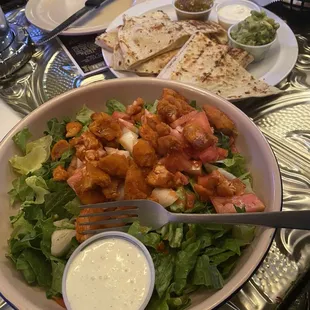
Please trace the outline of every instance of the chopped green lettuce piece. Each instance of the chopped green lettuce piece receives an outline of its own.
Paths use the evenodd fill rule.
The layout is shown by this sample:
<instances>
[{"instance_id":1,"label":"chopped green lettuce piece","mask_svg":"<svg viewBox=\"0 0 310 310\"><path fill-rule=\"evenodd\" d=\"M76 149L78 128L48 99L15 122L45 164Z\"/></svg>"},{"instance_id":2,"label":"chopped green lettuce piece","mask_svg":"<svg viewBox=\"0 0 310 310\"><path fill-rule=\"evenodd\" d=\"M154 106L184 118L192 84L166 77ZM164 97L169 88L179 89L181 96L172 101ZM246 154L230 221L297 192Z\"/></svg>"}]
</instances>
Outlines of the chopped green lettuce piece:
<instances>
[{"instance_id":1,"label":"chopped green lettuce piece","mask_svg":"<svg viewBox=\"0 0 310 310\"><path fill-rule=\"evenodd\" d=\"M251 225L245 225L239 224L241 225L234 225L232 229L232 237L239 240L243 241L246 244L250 244L253 240L255 236L255 231L256 227Z\"/></svg>"},{"instance_id":2,"label":"chopped green lettuce piece","mask_svg":"<svg viewBox=\"0 0 310 310\"><path fill-rule=\"evenodd\" d=\"M224 284L223 278L216 266L210 264L210 260L208 256L205 254L199 257L198 256L197 262L194 269L192 283L195 285L202 285L208 287L206 288L218 289L222 288Z\"/></svg>"},{"instance_id":3,"label":"chopped green lettuce piece","mask_svg":"<svg viewBox=\"0 0 310 310\"><path fill-rule=\"evenodd\" d=\"M85 105L83 105L82 109L77 113L76 118L78 121L84 125L89 125L91 121L91 116L94 112Z\"/></svg>"},{"instance_id":4,"label":"chopped green lettuce piece","mask_svg":"<svg viewBox=\"0 0 310 310\"><path fill-rule=\"evenodd\" d=\"M23 202L34 199L34 193L32 189L27 185L25 181L27 178L27 176L23 175L13 180L12 184L13 188L9 191L11 205L12 205L16 202Z\"/></svg>"},{"instance_id":5,"label":"chopped green lettuce piece","mask_svg":"<svg viewBox=\"0 0 310 310\"><path fill-rule=\"evenodd\" d=\"M154 232L150 232L151 228L142 226L136 220L130 227L128 231L129 234L135 237L139 240L145 245L152 248L157 249L161 241L161 237L158 233Z\"/></svg>"},{"instance_id":6,"label":"chopped green lettuce piece","mask_svg":"<svg viewBox=\"0 0 310 310\"><path fill-rule=\"evenodd\" d=\"M239 177L243 175L248 172L246 165L246 161L244 157L242 155L238 154L233 154L232 158L228 158L222 161L225 167L225 170L237 177Z\"/></svg>"},{"instance_id":7,"label":"chopped green lettuce piece","mask_svg":"<svg viewBox=\"0 0 310 310\"><path fill-rule=\"evenodd\" d=\"M153 258L154 263L155 267L155 287L159 297L161 298L164 294L170 285L171 282L173 278L173 274L175 266L175 257L173 254L169 253L168 254L162 253L155 253L156 257Z\"/></svg>"},{"instance_id":8,"label":"chopped green lettuce piece","mask_svg":"<svg viewBox=\"0 0 310 310\"><path fill-rule=\"evenodd\" d=\"M24 128L24 129L15 134L12 139L13 139L14 142L19 148L23 153L24 155L26 152L26 145L28 141L31 137L32 135L29 130L28 128Z\"/></svg>"},{"instance_id":9,"label":"chopped green lettuce piece","mask_svg":"<svg viewBox=\"0 0 310 310\"><path fill-rule=\"evenodd\" d=\"M181 247L181 245L183 237L183 224L181 223L169 223L161 228L160 231L159 231L162 236L162 239L168 241L171 248L177 248Z\"/></svg>"},{"instance_id":10,"label":"chopped green lettuce piece","mask_svg":"<svg viewBox=\"0 0 310 310\"><path fill-rule=\"evenodd\" d=\"M45 195L49 194L48 188L46 183L44 179L41 177L33 176L31 176L25 179L25 183L32 189L35 195L34 196L34 200L26 200L22 205L23 207L28 206L32 204L43 204L45 200L44 199Z\"/></svg>"},{"instance_id":11,"label":"chopped green lettuce piece","mask_svg":"<svg viewBox=\"0 0 310 310\"><path fill-rule=\"evenodd\" d=\"M64 207L68 212L74 216L78 216L80 213L80 208L79 208L81 204L80 200L76 197L73 200L68 202Z\"/></svg>"},{"instance_id":12,"label":"chopped green lettuce piece","mask_svg":"<svg viewBox=\"0 0 310 310\"><path fill-rule=\"evenodd\" d=\"M65 134L66 136L66 121L59 122L58 119L54 118L53 118L47 122L47 126L48 128L44 133L44 134L52 136L53 144L59 141L59 140L66 139Z\"/></svg>"},{"instance_id":13,"label":"chopped green lettuce piece","mask_svg":"<svg viewBox=\"0 0 310 310\"><path fill-rule=\"evenodd\" d=\"M117 100L115 99L111 99L106 102L107 112L107 114L112 115L114 111L121 112L126 112L126 108L125 105L124 105Z\"/></svg>"},{"instance_id":14,"label":"chopped green lettuce piece","mask_svg":"<svg viewBox=\"0 0 310 310\"><path fill-rule=\"evenodd\" d=\"M178 196L178 200L171 205L169 207L170 211L173 212L180 213L185 211L186 201L186 192L184 187L179 187L176 192L177 196Z\"/></svg>"},{"instance_id":15,"label":"chopped green lettuce piece","mask_svg":"<svg viewBox=\"0 0 310 310\"><path fill-rule=\"evenodd\" d=\"M196 241L193 243L189 244L183 249L178 252L176 258L176 265L174 275L174 281L175 285L174 287L176 294L181 295L185 287L186 287L187 281L189 274L195 266L197 258L201 248L201 243L200 241Z\"/></svg>"},{"instance_id":16,"label":"chopped green lettuce piece","mask_svg":"<svg viewBox=\"0 0 310 310\"><path fill-rule=\"evenodd\" d=\"M36 170L40 169L43 163L47 161L50 155L50 151L52 140L52 136L46 136L39 139L29 143L26 146L26 156L21 156L15 155L9 160L13 168L16 172L20 174L25 175Z\"/></svg>"},{"instance_id":17,"label":"chopped green lettuce piece","mask_svg":"<svg viewBox=\"0 0 310 310\"><path fill-rule=\"evenodd\" d=\"M157 100L156 99L154 103L146 103L144 104L144 108L150 112L150 113L155 114L156 114L157 110L157 108L159 101Z\"/></svg>"}]
</instances>

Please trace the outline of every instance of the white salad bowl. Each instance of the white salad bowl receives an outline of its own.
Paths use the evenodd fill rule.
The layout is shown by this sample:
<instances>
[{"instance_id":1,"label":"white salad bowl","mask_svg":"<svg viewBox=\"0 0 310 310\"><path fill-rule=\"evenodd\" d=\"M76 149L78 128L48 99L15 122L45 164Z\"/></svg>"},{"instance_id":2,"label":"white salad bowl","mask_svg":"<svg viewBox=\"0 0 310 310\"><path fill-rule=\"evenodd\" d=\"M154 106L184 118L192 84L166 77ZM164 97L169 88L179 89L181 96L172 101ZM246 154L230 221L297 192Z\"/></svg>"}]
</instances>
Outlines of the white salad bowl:
<instances>
[{"instance_id":1,"label":"white salad bowl","mask_svg":"<svg viewBox=\"0 0 310 310\"><path fill-rule=\"evenodd\" d=\"M217 107L229 116L235 123L240 134L237 140L237 147L246 158L253 177L253 189L266 206L266 211L280 211L282 203L282 187L280 174L276 159L268 143L260 131L246 115L228 101L205 90L171 81L162 80L153 78L144 78L117 79L93 84L66 93L57 97L42 105L16 125L2 141L0 147L0 173L1 187L0 228L0 292L17 308L21 310L58 310L62 309L56 302L47 299L43 290L27 285L20 274L13 267L12 262L4 256L7 251L7 241L11 232L11 227L9 221L9 216L16 214L19 209L10 207L8 192L11 188L11 182L15 176L8 162L11 157L18 152L11 138L26 125L33 134L35 139L43 135L48 120L54 117L61 119L66 116L74 116L79 109L85 104L94 111L104 111L106 100L114 98L125 104L131 104L136 97L141 97L150 103L161 96L163 88L172 88L190 100L195 100L200 105L208 103ZM258 267L270 247L276 229L262 228L257 228L255 238L240 258L233 272L227 280L223 288L217 291L198 291L192 295L192 304L189 309L201 310L212 309L224 302L247 281Z\"/></svg>"}]
</instances>

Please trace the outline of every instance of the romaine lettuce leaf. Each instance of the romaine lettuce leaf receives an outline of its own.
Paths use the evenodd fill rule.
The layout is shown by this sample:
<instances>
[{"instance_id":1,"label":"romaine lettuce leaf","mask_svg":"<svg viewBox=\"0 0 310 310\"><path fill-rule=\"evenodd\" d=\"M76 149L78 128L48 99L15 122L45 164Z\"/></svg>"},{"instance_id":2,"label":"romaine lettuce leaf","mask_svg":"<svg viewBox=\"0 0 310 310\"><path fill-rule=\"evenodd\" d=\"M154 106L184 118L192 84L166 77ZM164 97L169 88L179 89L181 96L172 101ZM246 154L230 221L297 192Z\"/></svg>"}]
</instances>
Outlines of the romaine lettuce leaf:
<instances>
[{"instance_id":1,"label":"romaine lettuce leaf","mask_svg":"<svg viewBox=\"0 0 310 310\"><path fill-rule=\"evenodd\" d=\"M232 229L232 237L236 239L240 240L244 242L244 244L250 244L253 240L255 236L255 231L256 227L251 225L234 225Z\"/></svg>"},{"instance_id":2,"label":"romaine lettuce leaf","mask_svg":"<svg viewBox=\"0 0 310 310\"><path fill-rule=\"evenodd\" d=\"M151 228L142 226L136 220L130 227L128 231L129 234L135 237L139 240L145 245L152 248L157 249L161 241L161 237L158 233L154 232L150 232Z\"/></svg>"},{"instance_id":3,"label":"romaine lettuce leaf","mask_svg":"<svg viewBox=\"0 0 310 310\"><path fill-rule=\"evenodd\" d=\"M34 191L27 185L25 181L27 178L27 176L23 175L13 180L12 184L13 188L10 190L8 194L10 195L10 202L12 206L15 202L24 202L28 200L33 200L34 198Z\"/></svg>"},{"instance_id":4,"label":"romaine lettuce leaf","mask_svg":"<svg viewBox=\"0 0 310 310\"><path fill-rule=\"evenodd\" d=\"M207 287L208 288L218 289L222 288L224 283L223 278L216 266L210 264L210 261L208 256L204 254L203 256L198 257L193 274L192 283L195 285L202 285Z\"/></svg>"},{"instance_id":5,"label":"romaine lettuce leaf","mask_svg":"<svg viewBox=\"0 0 310 310\"><path fill-rule=\"evenodd\" d=\"M62 293L62 279L65 267L65 261L63 261L59 259L53 259L51 260L52 272L52 281L50 289L46 292L47 299L48 298L50 298L54 296L61 295Z\"/></svg>"},{"instance_id":6,"label":"romaine lettuce leaf","mask_svg":"<svg viewBox=\"0 0 310 310\"><path fill-rule=\"evenodd\" d=\"M15 134L12 139L13 139L14 142L19 148L23 153L24 155L26 152L26 145L28 141L31 137L32 135L28 129L29 128L24 128L24 129Z\"/></svg>"},{"instance_id":7,"label":"romaine lettuce leaf","mask_svg":"<svg viewBox=\"0 0 310 310\"><path fill-rule=\"evenodd\" d=\"M78 216L80 213L80 208L79 208L81 204L80 199L79 201L78 197L75 197L73 200L68 202L64 207L68 212L74 216Z\"/></svg>"},{"instance_id":8,"label":"romaine lettuce leaf","mask_svg":"<svg viewBox=\"0 0 310 310\"><path fill-rule=\"evenodd\" d=\"M111 99L106 102L107 112L107 114L112 115L114 111L121 112L126 112L126 108L125 105L124 105L117 100L115 99Z\"/></svg>"},{"instance_id":9,"label":"romaine lettuce leaf","mask_svg":"<svg viewBox=\"0 0 310 310\"><path fill-rule=\"evenodd\" d=\"M31 281L31 283L35 283L42 287L50 287L52 282L52 274L51 265L40 252L32 249L26 248L20 255L17 260L16 266L18 270L22 271L26 281ZM33 280L35 276L35 282Z\"/></svg>"},{"instance_id":10,"label":"romaine lettuce leaf","mask_svg":"<svg viewBox=\"0 0 310 310\"><path fill-rule=\"evenodd\" d=\"M248 172L246 165L246 161L244 157L240 154L236 153L237 154L233 154L232 158L228 158L222 161L225 167L225 171L226 170L232 174L237 177L239 177L243 175Z\"/></svg>"},{"instance_id":11,"label":"romaine lettuce leaf","mask_svg":"<svg viewBox=\"0 0 310 310\"><path fill-rule=\"evenodd\" d=\"M47 126L48 128L44 133L44 134L52 136L53 144L59 141L59 140L66 139L65 134L66 136L66 125L67 121L65 120L61 122L57 121L59 120L55 118L53 118L47 122Z\"/></svg>"},{"instance_id":12,"label":"romaine lettuce leaf","mask_svg":"<svg viewBox=\"0 0 310 310\"><path fill-rule=\"evenodd\" d=\"M177 248L181 247L181 245L183 237L183 224L181 223L169 223L161 228L160 231L159 231L162 236L162 239L168 241L171 248Z\"/></svg>"},{"instance_id":13,"label":"romaine lettuce leaf","mask_svg":"<svg viewBox=\"0 0 310 310\"><path fill-rule=\"evenodd\" d=\"M154 103L146 103L144 104L144 108L150 112L150 113L155 114L156 114L157 110L157 108L159 101L157 100L156 99Z\"/></svg>"},{"instance_id":14,"label":"romaine lettuce leaf","mask_svg":"<svg viewBox=\"0 0 310 310\"><path fill-rule=\"evenodd\" d=\"M42 177L32 176L29 177L24 180L28 187L32 189L34 193L34 199L32 200L25 200L21 207L25 207L34 204L43 204L45 200L44 199L45 195L49 194L48 188L45 181Z\"/></svg>"},{"instance_id":15,"label":"romaine lettuce leaf","mask_svg":"<svg viewBox=\"0 0 310 310\"><path fill-rule=\"evenodd\" d=\"M14 170L18 173L23 175L27 175L27 174L35 171L41 168L42 164L47 161L50 155L50 151L52 140L52 136L46 136L39 139L29 143L26 146L26 156L21 156L15 155L9 160Z\"/></svg>"},{"instance_id":16,"label":"romaine lettuce leaf","mask_svg":"<svg viewBox=\"0 0 310 310\"><path fill-rule=\"evenodd\" d=\"M193 243L189 244L183 249L178 252L176 258L176 265L174 275L174 289L177 295L181 295L187 283L187 279L189 274L195 266L197 259L199 253L201 248L201 243L200 241L196 241Z\"/></svg>"},{"instance_id":17,"label":"romaine lettuce leaf","mask_svg":"<svg viewBox=\"0 0 310 310\"><path fill-rule=\"evenodd\" d=\"M94 112L85 105L83 105L82 109L77 113L76 118L76 119L84 125L89 125L91 121L91 116Z\"/></svg>"},{"instance_id":18,"label":"romaine lettuce leaf","mask_svg":"<svg viewBox=\"0 0 310 310\"><path fill-rule=\"evenodd\" d=\"M181 213L185 211L186 201L186 192L184 188L185 187L179 187L176 191L177 197L178 195L178 200L171 205L169 207L170 211L173 212L177 213Z\"/></svg>"},{"instance_id":19,"label":"romaine lettuce leaf","mask_svg":"<svg viewBox=\"0 0 310 310\"><path fill-rule=\"evenodd\" d=\"M169 287L173 277L173 274L175 266L175 257L174 255L170 253L166 254L162 253L156 253L154 259L153 259L155 267L155 287L159 297L161 298Z\"/></svg>"},{"instance_id":20,"label":"romaine lettuce leaf","mask_svg":"<svg viewBox=\"0 0 310 310\"><path fill-rule=\"evenodd\" d=\"M216 266L226 261L230 258L234 256L236 256L235 252L231 251L225 251L225 252L215 255L211 256L210 258L210 262L211 264Z\"/></svg>"}]
</instances>

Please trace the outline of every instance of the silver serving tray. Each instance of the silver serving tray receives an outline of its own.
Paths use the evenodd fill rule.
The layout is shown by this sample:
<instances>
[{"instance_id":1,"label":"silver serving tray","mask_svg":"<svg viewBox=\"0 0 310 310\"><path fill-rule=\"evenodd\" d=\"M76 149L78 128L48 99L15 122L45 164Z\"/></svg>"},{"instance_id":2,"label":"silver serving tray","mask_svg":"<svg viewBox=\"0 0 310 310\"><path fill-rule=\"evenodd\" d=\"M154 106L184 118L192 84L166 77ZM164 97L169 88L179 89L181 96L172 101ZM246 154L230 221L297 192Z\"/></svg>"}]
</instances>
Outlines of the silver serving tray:
<instances>
[{"instance_id":1,"label":"silver serving tray","mask_svg":"<svg viewBox=\"0 0 310 310\"><path fill-rule=\"evenodd\" d=\"M264 133L273 149L278 160L282 175L283 185L284 210L300 210L310 208L310 62L310 35L307 37L296 35L299 45L299 56L295 67L288 77L277 86L288 92L274 100L268 98L257 100L249 100L238 105L244 112L248 114ZM224 305L219 309L250 310L276 309L281 303L289 292L308 269L310 257L310 232L282 229L277 231L276 236L266 257L259 268L247 283ZM24 116L48 100L71 89L102 80L109 79L114 77L109 71L82 79L68 57L54 39L44 47L37 49L29 63L9 80L4 83L0 82L0 96L15 110ZM24 9L19 9L7 15L10 21L25 26L35 42L41 37L42 32L34 26L28 24L24 16ZM11 309L6 303L0 300L0 309Z\"/></svg>"}]
</instances>

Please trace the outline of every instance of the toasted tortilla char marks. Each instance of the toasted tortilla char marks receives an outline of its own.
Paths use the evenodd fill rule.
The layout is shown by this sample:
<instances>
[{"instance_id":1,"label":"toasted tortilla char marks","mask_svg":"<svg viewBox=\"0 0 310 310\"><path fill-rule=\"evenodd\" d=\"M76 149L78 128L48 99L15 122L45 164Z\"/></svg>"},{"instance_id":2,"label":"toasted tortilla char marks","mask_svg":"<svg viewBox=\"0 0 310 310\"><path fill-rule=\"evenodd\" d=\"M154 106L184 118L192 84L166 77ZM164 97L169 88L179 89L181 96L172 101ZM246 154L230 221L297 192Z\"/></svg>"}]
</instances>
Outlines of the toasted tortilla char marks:
<instances>
[{"instance_id":1,"label":"toasted tortilla char marks","mask_svg":"<svg viewBox=\"0 0 310 310\"><path fill-rule=\"evenodd\" d=\"M158 76L159 78L176 80L187 83L193 84L207 89L230 100L242 99L250 97L261 97L279 93L278 89L270 86L264 82L256 79L249 73L236 61L228 54L229 46L218 45L201 33L197 33L185 44L176 57L174 57Z\"/></svg>"},{"instance_id":2,"label":"toasted tortilla char marks","mask_svg":"<svg viewBox=\"0 0 310 310\"><path fill-rule=\"evenodd\" d=\"M161 12L154 12L153 15L136 17L132 17L124 16L124 25L118 30L118 39L120 47L122 51L125 63L130 68L134 68L151 58L169 51L179 48L188 40L189 36L177 23L173 22L169 19Z\"/></svg>"}]
</instances>

